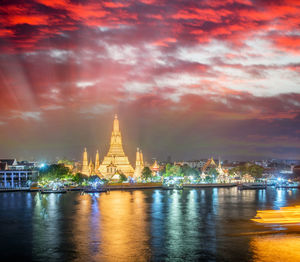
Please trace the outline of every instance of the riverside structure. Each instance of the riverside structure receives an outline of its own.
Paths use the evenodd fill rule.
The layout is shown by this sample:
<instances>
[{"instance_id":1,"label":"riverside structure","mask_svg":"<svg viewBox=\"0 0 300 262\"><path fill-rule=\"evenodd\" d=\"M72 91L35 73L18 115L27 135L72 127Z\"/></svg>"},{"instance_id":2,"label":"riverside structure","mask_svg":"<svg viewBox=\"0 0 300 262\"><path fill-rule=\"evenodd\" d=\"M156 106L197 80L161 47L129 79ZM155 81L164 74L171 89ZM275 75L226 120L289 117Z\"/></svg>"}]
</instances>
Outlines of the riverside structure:
<instances>
[{"instance_id":1,"label":"riverside structure","mask_svg":"<svg viewBox=\"0 0 300 262\"><path fill-rule=\"evenodd\" d=\"M0 188L20 188L26 186L28 181L38 176L38 171L27 168L23 165L19 165L16 159L0 159Z\"/></svg>"}]
</instances>

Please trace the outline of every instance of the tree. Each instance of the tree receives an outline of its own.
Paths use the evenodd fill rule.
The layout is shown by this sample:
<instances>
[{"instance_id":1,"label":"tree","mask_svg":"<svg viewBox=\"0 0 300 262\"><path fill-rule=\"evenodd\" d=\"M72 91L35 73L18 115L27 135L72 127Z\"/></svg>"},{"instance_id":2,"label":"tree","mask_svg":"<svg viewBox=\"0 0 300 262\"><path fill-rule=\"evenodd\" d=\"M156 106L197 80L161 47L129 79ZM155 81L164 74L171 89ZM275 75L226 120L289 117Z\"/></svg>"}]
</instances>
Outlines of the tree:
<instances>
[{"instance_id":1,"label":"tree","mask_svg":"<svg viewBox=\"0 0 300 262\"><path fill-rule=\"evenodd\" d=\"M217 172L216 168L213 168L209 169L208 173L211 177L212 176L216 177L218 174L218 170Z\"/></svg>"},{"instance_id":2,"label":"tree","mask_svg":"<svg viewBox=\"0 0 300 262\"><path fill-rule=\"evenodd\" d=\"M69 165L74 165L74 162L72 161L70 161L66 159L61 159L63 160L58 160L57 164L58 162L58 164Z\"/></svg>"},{"instance_id":3,"label":"tree","mask_svg":"<svg viewBox=\"0 0 300 262\"><path fill-rule=\"evenodd\" d=\"M248 173L253 177L257 179L262 177L263 171L264 173L264 168L258 165L252 164L254 165L249 166L248 169Z\"/></svg>"},{"instance_id":4,"label":"tree","mask_svg":"<svg viewBox=\"0 0 300 262\"><path fill-rule=\"evenodd\" d=\"M166 166L166 170L163 174L164 177L177 176L177 177L180 176L184 176L184 174L182 170L181 166L177 165L173 165L168 163Z\"/></svg>"},{"instance_id":5,"label":"tree","mask_svg":"<svg viewBox=\"0 0 300 262\"><path fill-rule=\"evenodd\" d=\"M87 176L83 174L78 172L79 173L77 173L72 177L72 181L73 181L78 184L82 184L84 181L88 179L88 176Z\"/></svg>"},{"instance_id":6,"label":"tree","mask_svg":"<svg viewBox=\"0 0 300 262\"><path fill-rule=\"evenodd\" d=\"M207 175L205 178L205 182L208 183L212 183L213 181L213 180L212 176Z\"/></svg>"},{"instance_id":7,"label":"tree","mask_svg":"<svg viewBox=\"0 0 300 262\"><path fill-rule=\"evenodd\" d=\"M52 164L54 165L47 166L47 167L40 170L40 173L38 178L38 182L44 183L48 183L52 181L58 180L62 180L70 178L71 174L69 170L70 169L66 167L62 164Z\"/></svg>"},{"instance_id":8,"label":"tree","mask_svg":"<svg viewBox=\"0 0 300 262\"><path fill-rule=\"evenodd\" d=\"M150 168L148 167L144 167L144 169L142 171L142 178L147 181L152 178L152 172Z\"/></svg>"},{"instance_id":9,"label":"tree","mask_svg":"<svg viewBox=\"0 0 300 262\"><path fill-rule=\"evenodd\" d=\"M167 163L165 167L165 170L163 172L163 176L166 177L173 175L172 174L172 170L171 169L173 165L169 163Z\"/></svg>"},{"instance_id":10,"label":"tree","mask_svg":"<svg viewBox=\"0 0 300 262\"><path fill-rule=\"evenodd\" d=\"M188 176L192 175L192 169L189 165L185 164L182 166L182 171L184 175L184 176Z\"/></svg>"},{"instance_id":11,"label":"tree","mask_svg":"<svg viewBox=\"0 0 300 262\"><path fill-rule=\"evenodd\" d=\"M101 181L99 177L100 176L94 175L88 177L88 181L93 183L98 182L100 182Z\"/></svg>"},{"instance_id":12,"label":"tree","mask_svg":"<svg viewBox=\"0 0 300 262\"><path fill-rule=\"evenodd\" d=\"M246 175L244 174L248 174L250 175L256 179L261 178L264 170L264 168L258 165L247 163L246 164L240 165L233 168L229 170L229 174L233 175L235 173L240 175L241 176Z\"/></svg>"},{"instance_id":13,"label":"tree","mask_svg":"<svg viewBox=\"0 0 300 262\"><path fill-rule=\"evenodd\" d=\"M127 178L125 174L121 173L119 175L119 182L122 183L127 180Z\"/></svg>"},{"instance_id":14,"label":"tree","mask_svg":"<svg viewBox=\"0 0 300 262\"><path fill-rule=\"evenodd\" d=\"M173 168L172 166L171 170L173 174L173 176L179 177L180 176L184 176L184 172L183 174L181 166L177 165L173 165Z\"/></svg>"},{"instance_id":15,"label":"tree","mask_svg":"<svg viewBox=\"0 0 300 262\"><path fill-rule=\"evenodd\" d=\"M182 172L184 176L193 176L195 178L199 177L200 173L198 169L194 168L192 168L186 164L184 164L181 169Z\"/></svg>"}]
</instances>

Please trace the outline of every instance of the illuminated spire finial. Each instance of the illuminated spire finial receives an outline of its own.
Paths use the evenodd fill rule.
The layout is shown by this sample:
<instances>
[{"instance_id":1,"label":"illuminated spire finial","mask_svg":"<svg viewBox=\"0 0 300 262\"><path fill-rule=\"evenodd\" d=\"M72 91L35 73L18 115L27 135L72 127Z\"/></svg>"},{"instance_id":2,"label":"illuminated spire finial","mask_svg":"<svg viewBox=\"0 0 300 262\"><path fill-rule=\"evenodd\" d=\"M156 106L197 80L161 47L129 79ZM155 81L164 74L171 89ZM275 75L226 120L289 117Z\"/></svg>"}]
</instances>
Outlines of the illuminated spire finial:
<instances>
[{"instance_id":1,"label":"illuminated spire finial","mask_svg":"<svg viewBox=\"0 0 300 262\"><path fill-rule=\"evenodd\" d=\"M115 132L119 132L119 121L116 113L115 115L113 127L113 131Z\"/></svg>"}]
</instances>

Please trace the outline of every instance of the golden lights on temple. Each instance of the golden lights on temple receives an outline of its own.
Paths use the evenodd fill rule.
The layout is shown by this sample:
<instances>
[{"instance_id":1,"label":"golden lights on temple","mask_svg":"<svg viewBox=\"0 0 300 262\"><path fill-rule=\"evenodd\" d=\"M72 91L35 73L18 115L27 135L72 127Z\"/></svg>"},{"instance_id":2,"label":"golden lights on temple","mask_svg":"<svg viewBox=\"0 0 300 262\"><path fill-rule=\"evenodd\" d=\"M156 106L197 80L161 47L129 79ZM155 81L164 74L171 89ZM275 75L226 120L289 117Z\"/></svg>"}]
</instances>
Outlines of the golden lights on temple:
<instances>
[{"instance_id":1,"label":"golden lights on temple","mask_svg":"<svg viewBox=\"0 0 300 262\"><path fill-rule=\"evenodd\" d=\"M88 164L88 153L85 147L83 155L82 167L81 172L86 175L98 175L104 178L112 178L116 175L123 174L127 177L132 177L137 178L141 177L142 171L144 167L144 163L143 154L141 150L137 147L135 170L131 165L128 158L125 153L123 148L122 137L120 129L119 121L117 115L115 115L113 123L113 128L111 136L110 143L109 151L101 162L100 161L99 151L97 151L94 164L91 159Z\"/></svg>"}]
</instances>

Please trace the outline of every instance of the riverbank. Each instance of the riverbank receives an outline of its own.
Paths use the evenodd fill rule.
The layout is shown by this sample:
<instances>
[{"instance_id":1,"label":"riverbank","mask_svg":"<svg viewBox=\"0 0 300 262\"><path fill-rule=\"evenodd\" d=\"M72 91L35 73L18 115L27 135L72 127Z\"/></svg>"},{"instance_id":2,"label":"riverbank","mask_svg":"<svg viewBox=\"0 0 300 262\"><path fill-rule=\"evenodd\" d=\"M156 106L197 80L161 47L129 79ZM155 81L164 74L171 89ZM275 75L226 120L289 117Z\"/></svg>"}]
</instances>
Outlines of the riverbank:
<instances>
[{"instance_id":1,"label":"riverbank","mask_svg":"<svg viewBox=\"0 0 300 262\"><path fill-rule=\"evenodd\" d=\"M162 183L136 183L132 184L128 183L114 183L116 184L111 184L106 186L105 188L109 190L130 190L149 189L162 189L163 187ZM238 185L235 183L214 183L210 184L183 184L183 188L216 188L233 187ZM9 192L38 192L42 189L36 188L23 187L21 188L0 188L0 193ZM75 188L67 188L67 191L80 191L85 189L82 187L77 187Z\"/></svg>"},{"instance_id":2,"label":"riverbank","mask_svg":"<svg viewBox=\"0 0 300 262\"><path fill-rule=\"evenodd\" d=\"M0 188L0 193L11 192L26 192L30 191L30 188L28 187L22 187L18 188Z\"/></svg>"},{"instance_id":3,"label":"riverbank","mask_svg":"<svg viewBox=\"0 0 300 262\"><path fill-rule=\"evenodd\" d=\"M183 184L183 187L186 188L209 188L222 187L220 188L229 187L233 187L237 186L237 183L212 183L210 184Z\"/></svg>"},{"instance_id":4,"label":"riverbank","mask_svg":"<svg viewBox=\"0 0 300 262\"><path fill-rule=\"evenodd\" d=\"M106 186L107 189L112 190L121 190L138 189L149 189L162 188L162 183L136 183L132 184L128 183L118 183L116 184L111 184Z\"/></svg>"}]
</instances>

